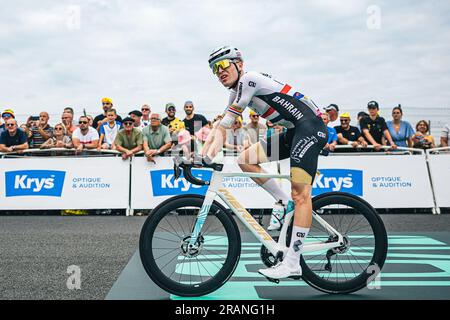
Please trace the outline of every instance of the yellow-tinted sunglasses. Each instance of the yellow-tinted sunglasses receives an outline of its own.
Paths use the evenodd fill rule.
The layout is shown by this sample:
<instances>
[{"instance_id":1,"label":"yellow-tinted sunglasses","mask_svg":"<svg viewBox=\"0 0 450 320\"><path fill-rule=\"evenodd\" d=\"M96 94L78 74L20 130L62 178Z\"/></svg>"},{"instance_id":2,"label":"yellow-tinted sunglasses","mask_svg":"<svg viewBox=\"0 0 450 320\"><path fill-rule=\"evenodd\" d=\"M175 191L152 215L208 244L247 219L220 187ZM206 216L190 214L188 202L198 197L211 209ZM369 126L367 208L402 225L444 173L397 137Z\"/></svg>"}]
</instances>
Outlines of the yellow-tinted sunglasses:
<instances>
[{"instance_id":1,"label":"yellow-tinted sunglasses","mask_svg":"<svg viewBox=\"0 0 450 320\"><path fill-rule=\"evenodd\" d=\"M217 74L219 70L219 66L223 69L225 69L229 67L231 65L232 61L229 59L224 59L219 61L214 64L212 70L213 68L213 72L215 75Z\"/></svg>"}]
</instances>

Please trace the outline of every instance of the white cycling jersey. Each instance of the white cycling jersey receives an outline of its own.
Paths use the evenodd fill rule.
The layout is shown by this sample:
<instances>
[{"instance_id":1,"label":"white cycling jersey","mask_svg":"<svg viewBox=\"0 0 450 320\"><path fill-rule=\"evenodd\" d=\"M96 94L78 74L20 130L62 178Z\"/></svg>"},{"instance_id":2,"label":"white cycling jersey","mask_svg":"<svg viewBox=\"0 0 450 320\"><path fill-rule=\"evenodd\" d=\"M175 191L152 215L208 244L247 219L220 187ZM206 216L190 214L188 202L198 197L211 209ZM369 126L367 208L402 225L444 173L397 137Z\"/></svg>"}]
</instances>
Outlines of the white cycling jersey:
<instances>
[{"instance_id":1,"label":"white cycling jersey","mask_svg":"<svg viewBox=\"0 0 450 320\"><path fill-rule=\"evenodd\" d=\"M281 82L273 78L267 74L251 71L244 74L240 78L236 88L231 90L229 105L226 110L240 117L246 107L248 106L262 117L276 124L282 125L289 129L294 127L296 123L309 119L313 117L315 118L321 114L318 108L311 99L293 89L290 85Z\"/></svg>"}]
</instances>

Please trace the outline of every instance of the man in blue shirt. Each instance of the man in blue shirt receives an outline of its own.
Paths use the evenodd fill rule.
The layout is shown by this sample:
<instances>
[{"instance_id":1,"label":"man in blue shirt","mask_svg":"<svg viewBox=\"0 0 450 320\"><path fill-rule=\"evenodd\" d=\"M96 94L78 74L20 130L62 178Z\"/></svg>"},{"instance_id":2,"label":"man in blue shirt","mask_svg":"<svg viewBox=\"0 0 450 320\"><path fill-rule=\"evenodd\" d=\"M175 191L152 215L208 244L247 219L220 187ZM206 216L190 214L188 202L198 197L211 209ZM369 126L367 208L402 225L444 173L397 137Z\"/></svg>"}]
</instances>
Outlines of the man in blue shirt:
<instances>
[{"instance_id":1,"label":"man in blue shirt","mask_svg":"<svg viewBox=\"0 0 450 320\"><path fill-rule=\"evenodd\" d=\"M333 128L328 126L328 124L330 121L329 116L327 113L323 113L321 116L323 121L327 126L328 132L328 140L326 146L323 148L332 152L334 151L338 141L338 138L336 130Z\"/></svg>"},{"instance_id":2,"label":"man in blue shirt","mask_svg":"<svg viewBox=\"0 0 450 320\"><path fill-rule=\"evenodd\" d=\"M11 152L24 150L28 148L27 136L23 131L18 129L17 122L14 118L11 118L6 121L5 125L7 129L0 134L0 152Z\"/></svg>"}]
</instances>

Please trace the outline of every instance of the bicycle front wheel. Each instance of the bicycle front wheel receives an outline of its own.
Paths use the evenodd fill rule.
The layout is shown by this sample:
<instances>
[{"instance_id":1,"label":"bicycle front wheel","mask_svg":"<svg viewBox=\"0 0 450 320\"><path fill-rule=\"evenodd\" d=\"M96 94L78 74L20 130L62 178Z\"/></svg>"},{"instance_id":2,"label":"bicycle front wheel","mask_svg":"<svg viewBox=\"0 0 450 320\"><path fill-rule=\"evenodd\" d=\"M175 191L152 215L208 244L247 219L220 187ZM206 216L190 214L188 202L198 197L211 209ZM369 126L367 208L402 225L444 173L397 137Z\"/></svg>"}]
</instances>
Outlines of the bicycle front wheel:
<instances>
[{"instance_id":1,"label":"bicycle front wheel","mask_svg":"<svg viewBox=\"0 0 450 320\"><path fill-rule=\"evenodd\" d=\"M151 279L162 289L173 294L181 296L199 296L207 294L216 290L224 284L231 276L237 266L240 255L241 245L240 235L236 223L231 215L223 206L216 202L212 204L205 222L199 235L194 248L188 247L197 217L205 197L194 195L183 195L168 199L155 208L144 224L140 236L140 255L144 268Z\"/></svg>"},{"instance_id":2,"label":"bicycle front wheel","mask_svg":"<svg viewBox=\"0 0 450 320\"><path fill-rule=\"evenodd\" d=\"M336 230L344 236L344 242L342 247L320 252L314 252L303 254L300 261L303 272L303 280L315 288L326 293L349 293L357 291L367 286L375 278L374 274L379 272L383 266L387 255L388 242L387 235L383 222L373 207L362 199L350 194L339 192L332 192L313 197L313 210L317 214ZM328 242L337 241L336 237L328 232L317 220L313 220L307 242Z\"/></svg>"}]
</instances>

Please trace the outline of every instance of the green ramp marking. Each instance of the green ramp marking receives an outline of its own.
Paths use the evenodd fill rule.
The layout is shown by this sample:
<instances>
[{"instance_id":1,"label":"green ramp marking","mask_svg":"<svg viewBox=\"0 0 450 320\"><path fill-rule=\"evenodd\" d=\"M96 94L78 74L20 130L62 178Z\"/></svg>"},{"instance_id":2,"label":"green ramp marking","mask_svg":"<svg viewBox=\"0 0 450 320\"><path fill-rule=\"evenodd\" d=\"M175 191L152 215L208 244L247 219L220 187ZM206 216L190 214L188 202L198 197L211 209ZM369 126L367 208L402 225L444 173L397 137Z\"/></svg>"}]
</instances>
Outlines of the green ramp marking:
<instances>
[{"instance_id":1,"label":"green ramp marking","mask_svg":"<svg viewBox=\"0 0 450 320\"><path fill-rule=\"evenodd\" d=\"M250 260L240 260L232 278L223 286L216 291L208 295L194 298L187 298L171 295L170 298L174 300L213 300L220 299L224 300L235 299L245 300L250 299L252 300L261 299L257 294L256 287L266 287L268 286L276 288L279 286L307 286L306 282L290 280L281 281L279 285L269 282L263 276L256 272L250 272L246 270L248 266L256 265L265 268L260 260L259 251L261 244L257 243L243 243L244 251L254 250L258 250L258 253L242 253L240 257ZM405 271L408 264L417 264L430 265L442 271L438 272L391 273L381 272L376 281L376 286L400 286L404 287L413 286L445 287L450 286L450 255L442 254L418 254L413 252L407 253L392 253L388 252L388 257L385 264L398 264L405 265ZM405 250L409 251L418 250L450 250L450 246L446 246L446 244L437 240L423 236L396 236L389 236L389 250ZM185 261L177 264L177 271L185 275L189 269L189 263ZM357 248L352 248L351 253L356 256L360 257L369 256L363 252L358 252ZM205 265L207 269L211 268L217 271L217 267L211 262L205 261ZM433 281L432 278L449 278L449 281ZM422 280L418 281L410 279L415 277L422 278L430 278L430 280ZM339 261L343 264L349 263L345 259L345 253ZM387 280L390 278L408 278L408 280ZM215 241L216 249L220 250L220 241ZM349 277L351 273L340 274L339 277ZM214 255L205 257L203 260L214 259ZM201 271L191 275L203 275ZM313 260L312 263L321 262L318 260ZM241 278L246 278L246 281L240 281ZM367 263L368 259L366 260L360 259ZM405 258L401 260L394 258ZM404 245L397 247L394 245ZM365 236L356 236L356 238ZM412 246L404 246L406 244Z\"/></svg>"}]
</instances>

